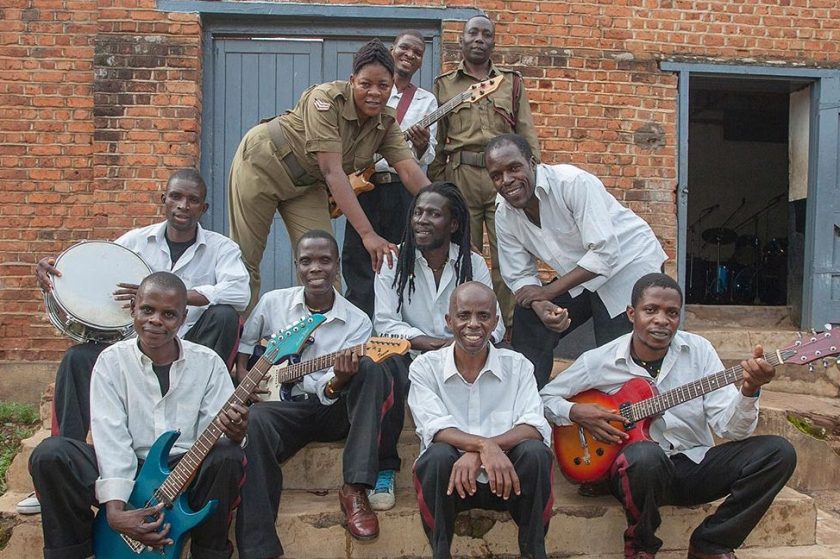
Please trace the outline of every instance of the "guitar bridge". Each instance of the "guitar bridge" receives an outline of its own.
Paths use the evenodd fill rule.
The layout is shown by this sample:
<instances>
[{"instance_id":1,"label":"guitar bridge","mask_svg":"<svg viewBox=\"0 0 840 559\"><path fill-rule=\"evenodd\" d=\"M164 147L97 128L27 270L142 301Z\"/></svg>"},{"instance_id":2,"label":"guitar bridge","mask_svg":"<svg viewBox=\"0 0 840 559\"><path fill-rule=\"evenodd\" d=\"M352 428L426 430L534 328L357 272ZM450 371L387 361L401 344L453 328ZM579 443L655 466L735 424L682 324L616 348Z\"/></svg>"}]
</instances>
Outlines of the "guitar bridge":
<instances>
[{"instance_id":1,"label":"guitar bridge","mask_svg":"<svg viewBox=\"0 0 840 559\"><path fill-rule=\"evenodd\" d=\"M138 555L151 548L140 542L121 533L120 536L132 552Z\"/></svg>"}]
</instances>

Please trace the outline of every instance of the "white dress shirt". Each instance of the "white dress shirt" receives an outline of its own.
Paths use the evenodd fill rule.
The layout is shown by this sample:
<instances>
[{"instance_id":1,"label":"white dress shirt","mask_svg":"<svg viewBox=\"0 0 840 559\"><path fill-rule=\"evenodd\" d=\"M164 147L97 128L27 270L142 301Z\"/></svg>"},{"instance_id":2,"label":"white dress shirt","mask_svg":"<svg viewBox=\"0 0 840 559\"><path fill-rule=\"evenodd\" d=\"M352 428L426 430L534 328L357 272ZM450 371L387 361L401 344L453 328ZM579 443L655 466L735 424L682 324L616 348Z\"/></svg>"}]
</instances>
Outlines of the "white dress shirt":
<instances>
[{"instance_id":1,"label":"white dress shirt","mask_svg":"<svg viewBox=\"0 0 840 559\"><path fill-rule=\"evenodd\" d=\"M374 281L375 297L374 328L380 334L400 336L410 340L423 335L439 338L449 338L453 335L445 321L445 316L448 312L450 297L457 286L457 277L454 266L459 252L459 247L450 242L449 258L444 264L439 285L435 285L434 274L420 251L416 250L414 289L409 301L409 289L406 283L401 309L397 311L398 293L393 286L396 270L396 265L392 268L382 266ZM473 280L484 284L492 289L491 276L483 257L471 251L470 255L473 272ZM500 318L492 336L495 343L503 339L505 331L504 323L497 303L497 312Z\"/></svg>"},{"instance_id":2,"label":"white dress shirt","mask_svg":"<svg viewBox=\"0 0 840 559\"><path fill-rule=\"evenodd\" d=\"M400 125L401 130L404 131L438 108L437 100L432 93L421 88L417 88ZM434 160L435 152L437 123L430 125L430 139L429 144L422 157L418 162L424 169ZM396 109L403 94L398 91L394 84L386 106ZM397 172L383 159L375 165L375 172ZM417 156L412 148L412 155Z\"/></svg>"},{"instance_id":3,"label":"white dress shirt","mask_svg":"<svg viewBox=\"0 0 840 559\"><path fill-rule=\"evenodd\" d=\"M599 179L579 168L569 165L538 165L536 170L535 195L539 198L540 228L530 222L523 210L511 207L500 195L496 215L496 228L501 275L513 293L527 285L540 285L535 258L540 258L560 275L565 275L578 266L599 275L568 291L573 298L586 289L598 295L613 318L625 311L634 283L646 273L659 272L667 256L647 223L609 194Z\"/></svg>"},{"instance_id":4,"label":"white dress shirt","mask_svg":"<svg viewBox=\"0 0 840 559\"><path fill-rule=\"evenodd\" d=\"M437 350L424 353L411 363L409 372L410 386L408 401L421 445L420 454L424 452L433 441L436 434L445 428L456 428L463 432L487 438L500 435L521 424L531 425L539 431L546 445L550 446L551 429L544 416L532 365L522 354L506 349L498 349L490 345L486 363L472 385L461 376L454 362L454 344Z\"/></svg>"},{"instance_id":5,"label":"white dress shirt","mask_svg":"<svg viewBox=\"0 0 840 559\"><path fill-rule=\"evenodd\" d=\"M226 366L214 351L200 345L180 340L179 358L171 364L169 391L162 397L158 378L153 370L151 359L139 350L137 338L116 342L102 351L93 369L91 383L91 428L93 442L97 449L99 476L95 484L96 499L102 503L112 500L127 501L133 489L139 459L145 460L152 445L165 431L179 430L180 434L171 451L172 456L187 452L232 394L234 389Z\"/></svg>"},{"instance_id":6,"label":"white dress shirt","mask_svg":"<svg viewBox=\"0 0 840 559\"><path fill-rule=\"evenodd\" d=\"M331 310L324 313L326 321L311 334L314 342L305 346L301 354L301 361L305 361L365 342L371 337L372 329L370 320L365 313L353 305L337 292L335 292L335 301ZM261 338L272 334L296 322L303 316L311 314L306 305L302 286L270 291L262 296L245 323L238 351L250 355ZM334 376L333 367L309 374L293 387L292 396L304 393L315 394L324 405L332 405L337 400L327 398L324 394L325 384Z\"/></svg>"},{"instance_id":7,"label":"white dress shirt","mask_svg":"<svg viewBox=\"0 0 840 559\"><path fill-rule=\"evenodd\" d=\"M193 289L208 299L209 305L228 304L238 311L244 311L250 299L249 276L242 260L239 247L230 239L218 233L206 230L198 223L196 242L188 248L173 266L169 249L165 236L166 222L129 231L114 241L135 252L155 271L168 271L178 276L185 284L188 290ZM183 336L196 322L207 307L188 306L186 321L178 331L179 337Z\"/></svg>"},{"instance_id":8,"label":"white dress shirt","mask_svg":"<svg viewBox=\"0 0 840 559\"><path fill-rule=\"evenodd\" d=\"M609 394L615 393L628 381L637 377L652 381L660 393L697 380L704 376L723 371L724 367L710 342L703 337L679 330L672 340L657 378L652 379L646 370L634 362L630 355L630 333L598 348L586 352L567 369L548 383L540 392L548 419L558 425L570 425L569 412L573 404L566 399L584 391L594 388ZM719 436L731 440L740 440L751 435L757 424L759 406L757 397L745 397L735 385L730 385L669 409L652 423L650 434L668 455L682 453L698 464L714 444L711 429Z\"/></svg>"}]
</instances>

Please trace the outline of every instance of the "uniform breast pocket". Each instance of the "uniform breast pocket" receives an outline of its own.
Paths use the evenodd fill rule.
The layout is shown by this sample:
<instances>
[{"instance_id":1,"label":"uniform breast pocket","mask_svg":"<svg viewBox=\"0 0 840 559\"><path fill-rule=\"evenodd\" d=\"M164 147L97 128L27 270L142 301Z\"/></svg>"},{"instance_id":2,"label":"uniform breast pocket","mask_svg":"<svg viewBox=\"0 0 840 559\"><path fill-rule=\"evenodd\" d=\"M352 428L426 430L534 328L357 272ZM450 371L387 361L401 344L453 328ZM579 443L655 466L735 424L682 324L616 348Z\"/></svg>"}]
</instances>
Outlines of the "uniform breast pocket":
<instances>
[{"instance_id":1,"label":"uniform breast pocket","mask_svg":"<svg viewBox=\"0 0 840 559\"><path fill-rule=\"evenodd\" d=\"M354 153L354 170L362 170L372 165L374 156L374 148L361 147Z\"/></svg>"},{"instance_id":2,"label":"uniform breast pocket","mask_svg":"<svg viewBox=\"0 0 840 559\"><path fill-rule=\"evenodd\" d=\"M492 112L492 118L490 119L493 124L494 132L498 134L509 133L515 128L516 122L515 112L511 98L507 96L496 96L491 99L492 104L489 108Z\"/></svg>"},{"instance_id":3,"label":"uniform breast pocket","mask_svg":"<svg viewBox=\"0 0 840 559\"><path fill-rule=\"evenodd\" d=\"M490 421L492 433L490 436L496 436L506 432L512 428L512 412L508 411L500 411L498 412L493 412L490 416Z\"/></svg>"},{"instance_id":4,"label":"uniform breast pocket","mask_svg":"<svg viewBox=\"0 0 840 559\"><path fill-rule=\"evenodd\" d=\"M477 112L473 110L473 105L469 103L462 103L453 110L448 117L449 123L449 131L459 136L463 134L469 135L474 128L479 125L479 116Z\"/></svg>"}]
</instances>

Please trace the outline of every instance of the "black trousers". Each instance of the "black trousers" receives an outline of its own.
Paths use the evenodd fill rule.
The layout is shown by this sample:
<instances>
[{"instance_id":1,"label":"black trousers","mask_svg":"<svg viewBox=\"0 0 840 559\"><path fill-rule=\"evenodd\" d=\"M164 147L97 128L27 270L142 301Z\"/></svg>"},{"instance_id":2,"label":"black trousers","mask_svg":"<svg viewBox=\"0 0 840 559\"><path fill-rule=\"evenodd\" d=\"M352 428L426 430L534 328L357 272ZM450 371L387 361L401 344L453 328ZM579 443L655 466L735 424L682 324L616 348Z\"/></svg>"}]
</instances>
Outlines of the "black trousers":
<instances>
[{"instance_id":1,"label":"black trousers","mask_svg":"<svg viewBox=\"0 0 840 559\"><path fill-rule=\"evenodd\" d=\"M237 514L236 529L237 545L240 559L265 558L283 555L283 548L277 535L275 526L283 487L283 476L281 464L310 442L316 441L325 442L346 439L343 455L343 477L346 484L359 484L372 487L375 483L379 467L377 459L381 418L393 400L392 381L382 368L374 365L370 359L364 358L360 363L360 369L333 405L325 406L316 398L300 401L263 402L251 406L249 415L248 440L245 449L248 467L246 482L242 489L242 503Z\"/></svg>"},{"instance_id":2,"label":"black trousers","mask_svg":"<svg viewBox=\"0 0 840 559\"><path fill-rule=\"evenodd\" d=\"M99 475L94 448L81 441L63 437L49 437L37 446L30 458L29 467L42 508L42 525L44 537L44 559L83 559L92 556L92 531L94 516L91 507L96 504L94 485ZM191 508L196 511L213 498L220 501L216 511L192 531L191 555L197 559L228 559L234 550L227 538L232 509L238 504L239 490L244 474L243 453L239 445L223 437L218 441L202 464L197 475L187 490L187 499ZM178 456L169 463L174 464L183 456Z\"/></svg>"},{"instance_id":3,"label":"black trousers","mask_svg":"<svg viewBox=\"0 0 840 559\"><path fill-rule=\"evenodd\" d=\"M99 355L109 344L89 342L71 346L65 353L57 370L54 399L55 413L60 436L84 442L89 431L90 423L90 381L93 368ZM214 349L226 363L238 339L239 315L231 305L214 305L207 308L196 323L185 333L184 339Z\"/></svg>"},{"instance_id":4,"label":"black trousers","mask_svg":"<svg viewBox=\"0 0 840 559\"><path fill-rule=\"evenodd\" d=\"M436 559L447 559L451 557L450 549L454 533L455 518L458 512L476 508L492 510L508 511L519 529L518 543L521 557L537 559L546 557L545 538L552 512L553 498L552 490L553 456L549 448L538 440L526 440L507 452L521 483L521 493L518 497L513 492L507 501L491 493L488 484L478 483L476 494L463 499L456 493L446 495L452 468L461 455L457 449L445 443L432 443L415 463L415 484L423 526L432 548L432 556Z\"/></svg>"},{"instance_id":5,"label":"black trousers","mask_svg":"<svg viewBox=\"0 0 840 559\"><path fill-rule=\"evenodd\" d=\"M374 231L387 240L396 244L400 244L407 222L407 212L413 198L400 181L378 185L372 190L358 195L358 201L368 218ZM364 246L359 235L349 222L346 226L342 254L342 272L347 287L345 298L372 317L374 309L374 276L369 255Z\"/></svg>"},{"instance_id":6,"label":"black trousers","mask_svg":"<svg viewBox=\"0 0 840 559\"><path fill-rule=\"evenodd\" d=\"M514 310L512 337L511 341L513 348L526 356L534 364L538 390L548 383L553 365L554 350L560 340L592 317L597 347L603 345L631 331L632 325L624 312L612 319L598 294L585 290L579 295L573 298L567 293L554 299L553 303L568 310L571 323L568 329L561 333L557 333L547 328L532 309L517 305Z\"/></svg>"},{"instance_id":7,"label":"black trousers","mask_svg":"<svg viewBox=\"0 0 840 559\"><path fill-rule=\"evenodd\" d=\"M663 505L694 506L726 497L720 507L694 530L690 542L701 551L712 554L729 552L739 547L761 519L796 467L796 453L789 441L777 436L768 435L750 437L741 441L729 442L713 447L698 465L682 454L668 457L655 442L640 442L629 445L621 452L612 467L610 485L612 493L624 506L628 527L624 534L626 556L638 551L657 553L663 542L654 535L661 522L659 507Z\"/></svg>"},{"instance_id":8,"label":"black trousers","mask_svg":"<svg viewBox=\"0 0 840 559\"><path fill-rule=\"evenodd\" d=\"M401 462L398 451L399 439L404 426L406 402L409 388L408 372L412 359L409 354L402 356L394 356L377 365L385 370L393 382L394 390L393 404L383 416L381 424L381 433L379 449L379 470L400 470Z\"/></svg>"}]
</instances>

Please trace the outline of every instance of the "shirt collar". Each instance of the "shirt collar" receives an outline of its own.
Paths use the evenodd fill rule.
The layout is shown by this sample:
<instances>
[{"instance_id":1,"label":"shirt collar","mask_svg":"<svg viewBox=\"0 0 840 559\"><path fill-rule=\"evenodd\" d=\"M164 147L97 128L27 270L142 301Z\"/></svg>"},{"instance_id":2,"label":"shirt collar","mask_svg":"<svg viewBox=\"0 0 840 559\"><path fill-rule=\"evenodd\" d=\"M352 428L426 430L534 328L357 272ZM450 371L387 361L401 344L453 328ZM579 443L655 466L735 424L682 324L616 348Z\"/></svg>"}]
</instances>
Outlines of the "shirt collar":
<instances>
[{"instance_id":1,"label":"shirt collar","mask_svg":"<svg viewBox=\"0 0 840 559\"><path fill-rule=\"evenodd\" d=\"M346 323L348 315L347 302L333 287L335 297L333 307L328 311L323 313L326 319L325 323L336 320ZM298 286L292 300L292 307L299 316L306 316L312 313L305 304L304 292L304 287Z\"/></svg>"},{"instance_id":2,"label":"shirt collar","mask_svg":"<svg viewBox=\"0 0 840 559\"><path fill-rule=\"evenodd\" d=\"M462 74L473 79L477 79L466 71L465 61L462 59L459 63L457 68L457 72ZM490 68L488 74L488 78L499 74L498 70L495 66L492 60L490 60Z\"/></svg>"},{"instance_id":3,"label":"shirt collar","mask_svg":"<svg viewBox=\"0 0 840 559\"><path fill-rule=\"evenodd\" d=\"M615 352L613 362L616 364L633 362L630 352L630 344L632 337L632 332L622 336L616 340ZM675 334L670 343L667 355L675 355L681 351L689 351L690 347L685 338L682 331L678 330Z\"/></svg>"},{"instance_id":4,"label":"shirt collar","mask_svg":"<svg viewBox=\"0 0 840 559\"><path fill-rule=\"evenodd\" d=\"M139 339L135 338L130 338L130 342L136 357L144 368L148 363L149 367L153 365L152 360L145 354L141 350L139 346ZM184 350L182 342L179 336L175 336L176 343L178 346L178 356L172 364L178 363L184 360Z\"/></svg>"},{"instance_id":5,"label":"shirt collar","mask_svg":"<svg viewBox=\"0 0 840 559\"><path fill-rule=\"evenodd\" d=\"M450 242L449 248L448 261L449 262L454 264L457 260L458 255L459 251L459 247L454 243ZM415 260L423 262L428 268L428 263L427 261L419 249L415 249Z\"/></svg>"},{"instance_id":6,"label":"shirt collar","mask_svg":"<svg viewBox=\"0 0 840 559\"><path fill-rule=\"evenodd\" d=\"M488 355L484 365L476 378L476 381L486 373L491 374L504 383L507 372L502 369L499 357L499 353L492 343L488 343L489 347ZM454 354L455 343L453 343L439 351L444 351L443 376L444 381L448 381L452 377L457 375L463 379L458 371L455 363Z\"/></svg>"},{"instance_id":7,"label":"shirt collar","mask_svg":"<svg viewBox=\"0 0 840 559\"><path fill-rule=\"evenodd\" d=\"M163 243L166 239L165 235L166 231L167 222L163 221L150 231L148 238L154 240L159 243ZM198 222L195 227L197 228L195 245L206 245L207 243L205 231Z\"/></svg>"}]
</instances>

